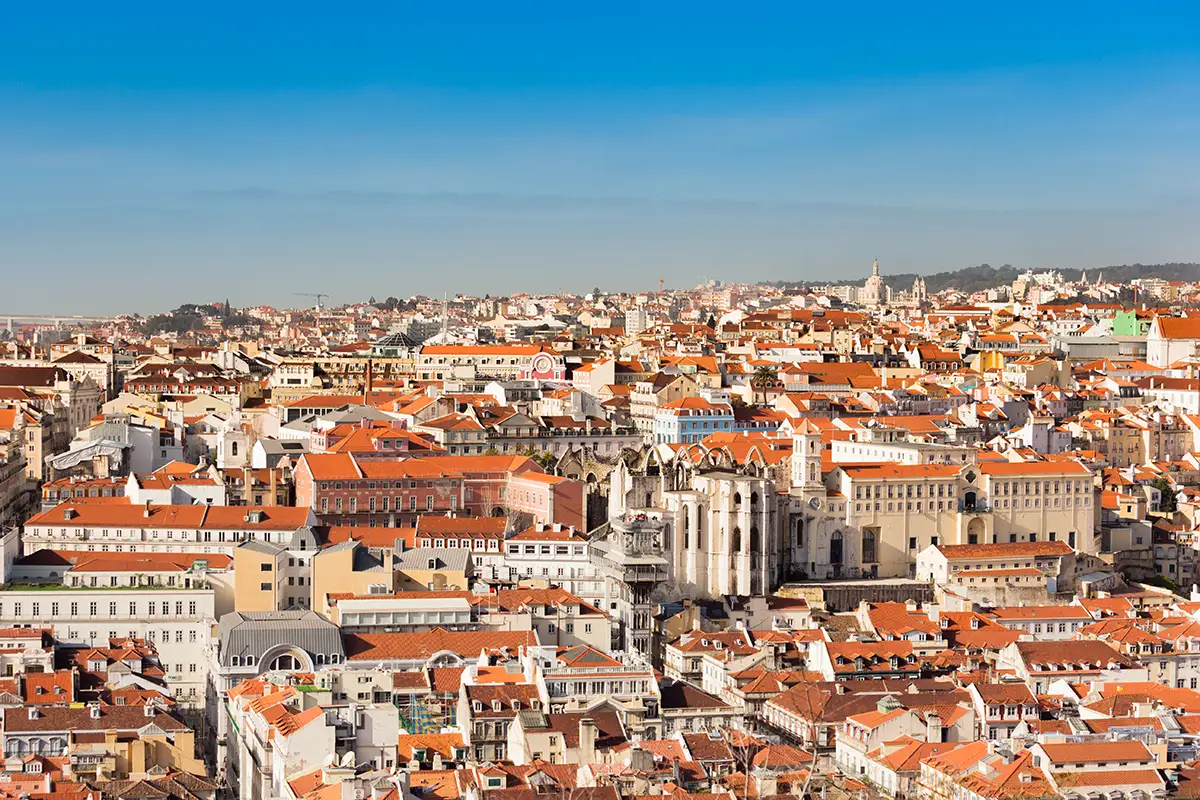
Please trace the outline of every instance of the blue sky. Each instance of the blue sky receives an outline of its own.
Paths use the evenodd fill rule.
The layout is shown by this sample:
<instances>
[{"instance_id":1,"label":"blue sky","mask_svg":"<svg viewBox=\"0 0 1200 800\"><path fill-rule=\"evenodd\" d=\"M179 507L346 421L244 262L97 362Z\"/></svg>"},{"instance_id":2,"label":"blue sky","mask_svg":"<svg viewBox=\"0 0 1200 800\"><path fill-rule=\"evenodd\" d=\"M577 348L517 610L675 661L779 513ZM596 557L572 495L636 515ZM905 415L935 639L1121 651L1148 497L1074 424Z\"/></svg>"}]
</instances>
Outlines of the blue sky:
<instances>
[{"instance_id":1,"label":"blue sky","mask_svg":"<svg viewBox=\"0 0 1200 800\"><path fill-rule=\"evenodd\" d=\"M886 272L931 272L982 263L1089 268L1110 263L1200 260L1200 47L1195 4L1154 4L1154 14L1133 14L1130 4L856 4L849 10L808 3L408 4L330 6L299 3L83 4L14 5L0 31L0 312L149 312L185 302L230 298L235 304L304 302L293 291L328 291L338 303L374 296L553 289L640 289L721 279L808 279L865 274L875 256Z\"/></svg>"}]
</instances>

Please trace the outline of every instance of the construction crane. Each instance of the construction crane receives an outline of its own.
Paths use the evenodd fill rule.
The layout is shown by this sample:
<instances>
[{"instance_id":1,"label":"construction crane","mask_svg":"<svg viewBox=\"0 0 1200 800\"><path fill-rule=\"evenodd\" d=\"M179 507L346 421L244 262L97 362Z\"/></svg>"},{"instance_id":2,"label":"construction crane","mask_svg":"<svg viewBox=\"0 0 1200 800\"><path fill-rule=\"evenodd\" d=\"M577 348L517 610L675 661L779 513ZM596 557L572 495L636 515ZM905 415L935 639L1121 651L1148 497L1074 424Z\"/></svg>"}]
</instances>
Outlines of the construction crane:
<instances>
[{"instance_id":1,"label":"construction crane","mask_svg":"<svg viewBox=\"0 0 1200 800\"><path fill-rule=\"evenodd\" d=\"M299 296L315 297L315 310L319 312L323 310L322 298L328 299L330 295L326 293L315 293L295 292L293 293Z\"/></svg>"}]
</instances>

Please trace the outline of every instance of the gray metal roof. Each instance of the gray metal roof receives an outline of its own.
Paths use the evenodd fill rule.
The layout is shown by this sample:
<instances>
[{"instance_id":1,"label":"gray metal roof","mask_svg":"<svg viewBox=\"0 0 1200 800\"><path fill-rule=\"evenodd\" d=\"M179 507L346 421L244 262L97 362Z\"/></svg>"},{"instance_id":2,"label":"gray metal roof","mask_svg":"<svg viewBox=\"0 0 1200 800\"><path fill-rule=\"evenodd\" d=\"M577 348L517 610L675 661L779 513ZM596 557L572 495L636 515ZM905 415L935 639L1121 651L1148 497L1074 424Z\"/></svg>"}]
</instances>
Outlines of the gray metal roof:
<instances>
[{"instance_id":1,"label":"gray metal roof","mask_svg":"<svg viewBox=\"0 0 1200 800\"><path fill-rule=\"evenodd\" d=\"M263 655L278 645L289 645L305 651L311 656L324 653L327 661L330 655L337 654L340 660L345 657L339 628L312 610L287 610L264 612L232 612L221 617L218 624L218 638L221 643L220 663L230 667L232 656L240 656L243 664L246 656L255 656L255 663L261 662Z\"/></svg>"},{"instance_id":2,"label":"gray metal roof","mask_svg":"<svg viewBox=\"0 0 1200 800\"><path fill-rule=\"evenodd\" d=\"M285 545L267 542L255 539L245 541L238 546L240 547L255 552L271 555L278 555L288 549Z\"/></svg>"},{"instance_id":3,"label":"gray metal roof","mask_svg":"<svg viewBox=\"0 0 1200 800\"><path fill-rule=\"evenodd\" d=\"M431 561L435 563L434 569L466 572L469 567L469 561L470 551L466 549L459 549L427 547L423 548L415 548L396 553L396 561L395 570L429 570Z\"/></svg>"},{"instance_id":4,"label":"gray metal roof","mask_svg":"<svg viewBox=\"0 0 1200 800\"><path fill-rule=\"evenodd\" d=\"M305 441L292 439L283 440L268 438L259 439L257 443L261 445L264 452L269 455L287 455L307 452L309 448L309 443Z\"/></svg>"}]
</instances>

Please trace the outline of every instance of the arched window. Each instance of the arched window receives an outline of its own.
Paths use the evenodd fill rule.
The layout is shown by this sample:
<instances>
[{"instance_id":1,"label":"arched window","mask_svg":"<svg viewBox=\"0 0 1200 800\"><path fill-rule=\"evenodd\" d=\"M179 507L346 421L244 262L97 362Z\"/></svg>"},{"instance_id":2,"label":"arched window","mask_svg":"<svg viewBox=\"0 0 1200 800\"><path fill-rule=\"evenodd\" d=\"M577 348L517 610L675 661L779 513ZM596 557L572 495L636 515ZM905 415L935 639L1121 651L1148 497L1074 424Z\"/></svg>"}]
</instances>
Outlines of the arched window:
<instances>
[{"instance_id":1,"label":"arched window","mask_svg":"<svg viewBox=\"0 0 1200 800\"><path fill-rule=\"evenodd\" d=\"M321 653L316 655L316 664L321 665L325 664L326 660L325 654Z\"/></svg>"},{"instance_id":2,"label":"arched window","mask_svg":"<svg viewBox=\"0 0 1200 800\"><path fill-rule=\"evenodd\" d=\"M231 661L231 666L241 666L241 656L232 656Z\"/></svg>"},{"instance_id":3,"label":"arched window","mask_svg":"<svg viewBox=\"0 0 1200 800\"><path fill-rule=\"evenodd\" d=\"M231 444L231 455L235 457L238 456L238 448L239 446L237 441L233 441Z\"/></svg>"},{"instance_id":4,"label":"arched window","mask_svg":"<svg viewBox=\"0 0 1200 800\"><path fill-rule=\"evenodd\" d=\"M733 529L732 540L732 551L736 553L741 551L741 534L740 527L736 527Z\"/></svg>"},{"instance_id":5,"label":"arched window","mask_svg":"<svg viewBox=\"0 0 1200 800\"><path fill-rule=\"evenodd\" d=\"M862 563L873 563L877 561L877 557L876 553L877 547L877 536L874 528L865 528L862 533Z\"/></svg>"},{"instance_id":6,"label":"arched window","mask_svg":"<svg viewBox=\"0 0 1200 800\"><path fill-rule=\"evenodd\" d=\"M294 656L290 654L284 654L275 658L270 666L270 670L293 671L300 669L301 666L299 660Z\"/></svg>"},{"instance_id":7,"label":"arched window","mask_svg":"<svg viewBox=\"0 0 1200 800\"><path fill-rule=\"evenodd\" d=\"M686 550L690 548L690 539L689 520L687 510L685 509L682 526L683 540L683 549Z\"/></svg>"},{"instance_id":8,"label":"arched window","mask_svg":"<svg viewBox=\"0 0 1200 800\"><path fill-rule=\"evenodd\" d=\"M750 534L750 553L758 555L761 551L761 545L760 534L757 527L752 527Z\"/></svg>"},{"instance_id":9,"label":"arched window","mask_svg":"<svg viewBox=\"0 0 1200 800\"><path fill-rule=\"evenodd\" d=\"M739 491L734 493L733 499L733 503L735 508L739 508L742 503L742 498Z\"/></svg>"},{"instance_id":10,"label":"arched window","mask_svg":"<svg viewBox=\"0 0 1200 800\"><path fill-rule=\"evenodd\" d=\"M795 526L795 545L798 547L804 547L804 523L803 519L797 519Z\"/></svg>"}]
</instances>

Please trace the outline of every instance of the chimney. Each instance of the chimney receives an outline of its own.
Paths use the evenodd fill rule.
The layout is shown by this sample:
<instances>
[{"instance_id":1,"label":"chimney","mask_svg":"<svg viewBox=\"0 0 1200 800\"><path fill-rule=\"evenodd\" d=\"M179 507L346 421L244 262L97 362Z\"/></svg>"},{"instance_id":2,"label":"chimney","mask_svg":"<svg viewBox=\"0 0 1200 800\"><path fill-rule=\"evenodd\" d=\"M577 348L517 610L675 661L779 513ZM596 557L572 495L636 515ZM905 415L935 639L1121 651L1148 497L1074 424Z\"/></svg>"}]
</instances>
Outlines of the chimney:
<instances>
[{"instance_id":1,"label":"chimney","mask_svg":"<svg viewBox=\"0 0 1200 800\"><path fill-rule=\"evenodd\" d=\"M369 398L373 388L373 362L371 358L367 360L364 388L364 404L369 404Z\"/></svg>"},{"instance_id":2,"label":"chimney","mask_svg":"<svg viewBox=\"0 0 1200 800\"><path fill-rule=\"evenodd\" d=\"M151 504L150 500L147 500L144 505L144 518L151 518Z\"/></svg>"},{"instance_id":3,"label":"chimney","mask_svg":"<svg viewBox=\"0 0 1200 800\"><path fill-rule=\"evenodd\" d=\"M926 724L927 728L926 735L926 743L938 743L942 742L943 731L942 722L938 714L932 712L926 715Z\"/></svg>"},{"instance_id":4,"label":"chimney","mask_svg":"<svg viewBox=\"0 0 1200 800\"><path fill-rule=\"evenodd\" d=\"M588 765L596 763L595 743L597 736L597 726L594 720L588 716L580 720L578 756L580 765Z\"/></svg>"}]
</instances>

